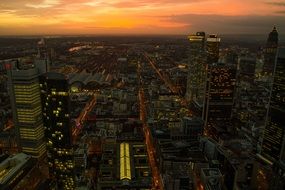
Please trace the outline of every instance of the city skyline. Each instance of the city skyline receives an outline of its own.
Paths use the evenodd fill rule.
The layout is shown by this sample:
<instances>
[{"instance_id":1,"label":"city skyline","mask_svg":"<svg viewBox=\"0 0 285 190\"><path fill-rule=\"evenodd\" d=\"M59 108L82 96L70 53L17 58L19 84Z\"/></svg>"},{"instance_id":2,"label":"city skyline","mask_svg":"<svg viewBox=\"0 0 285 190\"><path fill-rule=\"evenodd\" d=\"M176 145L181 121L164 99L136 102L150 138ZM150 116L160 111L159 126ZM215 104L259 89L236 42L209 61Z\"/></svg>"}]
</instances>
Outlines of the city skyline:
<instances>
[{"instance_id":1,"label":"city skyline","mask_svg":"<svg viewBox=\"0 0 285 190\"><path fill-rule=\"evenodd\" d=\"M256 190L274 190L285 189L285 131L284 126L285 90L284 86L285 54L284 42L280 41L279 28L273 27L264 34L263 42L259 41L257 35L216 35L207 30L181 36L92 36L83 35L46 37L38 36L1 37L0 55L0 189L29 190L104 190L108 189L165 190L189 189L202 190L230 190L237 189Z\"/></svg>"},{"instance_id":2,"label":"city skyline","mask_svg":"<svg viewBox=\"0 0 285 190\"><path fill-rule=\"evenodd\" d=\"M108 2L100 0L16 0L9 1L3 0L0 4L0 35L60 35L96 34L99 35L104 34L111 35L116 34L120 35L125 34L186 34L197 31L209 31L209 33L236 34L260 34L265 33L275 24L282 35L285 28L284 20L285 18L285 2L281 0L268 1L270 0L233 1L229 2L225 0L197 0L193 1L185 0L155 0L157 1L143 0L134 1L126 0L108 0Z\"/></svg>"}]
</instances>

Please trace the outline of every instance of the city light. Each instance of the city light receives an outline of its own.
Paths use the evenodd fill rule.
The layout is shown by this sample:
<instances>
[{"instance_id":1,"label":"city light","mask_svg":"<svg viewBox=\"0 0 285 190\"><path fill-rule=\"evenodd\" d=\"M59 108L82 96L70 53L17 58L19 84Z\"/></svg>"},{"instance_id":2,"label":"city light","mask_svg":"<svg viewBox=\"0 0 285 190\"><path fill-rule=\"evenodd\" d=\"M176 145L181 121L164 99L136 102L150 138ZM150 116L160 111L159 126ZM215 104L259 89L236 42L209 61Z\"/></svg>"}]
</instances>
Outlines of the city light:
<instances>
[{"instance_id":1,"label":"city light","mask_svg":"<svg viewBox=\"0 0 285 190\"><path fill-rule=\"evenodd\" d=\"M98 1L88 0L44 0L40 1L4 1L0 7L0 189L26 190L73 190L77 189L96 190L136 189L141 190L191 189L204 190L240 189L273 190L285 189L285 119L285 82L284 13L284 3L279 0L272 2L255 0L246 2L218 0L201 1L141 0L136 1L122 0Z\"/></svg>"}]
</instances>

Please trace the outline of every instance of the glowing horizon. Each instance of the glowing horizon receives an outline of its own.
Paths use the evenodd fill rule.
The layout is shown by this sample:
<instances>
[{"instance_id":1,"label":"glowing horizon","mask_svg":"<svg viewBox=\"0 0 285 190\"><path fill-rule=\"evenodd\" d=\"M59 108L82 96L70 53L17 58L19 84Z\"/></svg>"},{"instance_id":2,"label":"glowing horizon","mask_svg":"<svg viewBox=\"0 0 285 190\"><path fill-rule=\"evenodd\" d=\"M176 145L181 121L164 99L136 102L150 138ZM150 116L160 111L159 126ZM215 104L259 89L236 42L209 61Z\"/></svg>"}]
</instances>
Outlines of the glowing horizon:
<instances>
[{"instance_id":1,"label":"glowing horizon","mask_svg":"<svg viewBox=\"0 0 285 190\"><path fill-rule=\"evenodd\" d=\"M0 35L38 35L67 34L71 35L80 34L185 34L196 31L201 30L218 33L257 33L267 32L271 29L273 25L276 25L281 33L285 33L285 2L282 0L233 0L229 2L228 0L1 0L0 5Z\"/></svg>"}]
</instances>

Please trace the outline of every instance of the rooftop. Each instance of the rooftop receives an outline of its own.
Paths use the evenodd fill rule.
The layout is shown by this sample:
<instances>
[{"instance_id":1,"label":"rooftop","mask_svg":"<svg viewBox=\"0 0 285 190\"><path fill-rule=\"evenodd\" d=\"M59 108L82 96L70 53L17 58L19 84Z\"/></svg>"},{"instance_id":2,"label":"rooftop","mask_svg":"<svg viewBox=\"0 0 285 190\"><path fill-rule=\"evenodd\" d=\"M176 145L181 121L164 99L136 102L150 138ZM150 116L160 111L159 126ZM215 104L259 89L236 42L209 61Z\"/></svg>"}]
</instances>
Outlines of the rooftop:
<instances>
[{"instance_id":1,"label":"rooftop","mask_svg":"<svg viewBox=\"0 0 285 190\"><path fill-rule=\"evenodd\" d=\"M13 177L13 175L18 173L20 169L24 164L28 162L28 160L32 157L29 155L27 155L23 153L20 153L6 159L0 163L0 184L5 184L9 179Z\"/></svg>"}]
</instances>

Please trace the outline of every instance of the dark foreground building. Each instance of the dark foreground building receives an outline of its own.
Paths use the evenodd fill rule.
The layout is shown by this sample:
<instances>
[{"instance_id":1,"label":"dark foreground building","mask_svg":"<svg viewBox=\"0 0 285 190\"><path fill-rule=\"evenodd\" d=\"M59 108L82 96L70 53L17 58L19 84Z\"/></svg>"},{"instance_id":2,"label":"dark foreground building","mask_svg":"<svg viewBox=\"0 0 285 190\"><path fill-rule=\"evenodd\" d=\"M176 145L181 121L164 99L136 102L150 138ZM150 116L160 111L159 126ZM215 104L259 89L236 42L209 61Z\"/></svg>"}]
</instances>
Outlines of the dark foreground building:
<instances>
[{"instance_id":1,"label":"dark foreground building","mask_svg":"<svg viewBox=\"0 0 285 190\"><path fill-rule=\"evenodd\" d=\"M264 61L263 70L264 74L271 75L272 75L273 71L274 71L275 59L278 46L278 33L276 27L274 27L272 31L272 32L269 33L265 49L264 50Z\"/></svg>"},{"instance_id":2,"label":"dark foreground building","mask_svg":"<svg viewBox=\"0 0 285 190\"><path fill-rule=\"evenodd\" d=\"M231 65L227 65L222 63L216 63L209 66L207 73L206 93L204 106L203 113L203 118L205 122L205 132L207 136L210 136L216 140L220 137L218 136L219 131L227 131L228 125L230 122L234 100L234 92L236 80L236 67Z\"/></svg>"},{"instance_id":3,"label":"dark foreground building","mask_svg":"<svg viewBox=\"0 0 285 190\"><path fill-rule=\"evenodd\" d=\"M71 135L70 114L69 98L68 81L63 74L55 73L46 73L40 77L41 96L43 108L43 118L45 129L46 129L47 151L49 170L50 177L56 181L59 189L74 189L74 167L73 152Z\"/></svg>"},{"instance_id":4,"label":"dark foreground building","mask_svg":"<svg viewBox=\"0 0 285 190\"><path fill-rule=\"evenodd\" d=\"M285 85L285 79L284 75L285 71L285 48L280 48L278 51L275 66L274 78L271 95L270 105L268 113L267 124L265 129L264 136L262 146L262 156L270 162L281 160L285 161L285 151L284 149L285 143L285 88L284 83Z\"/></svg>"}]
</instances>

